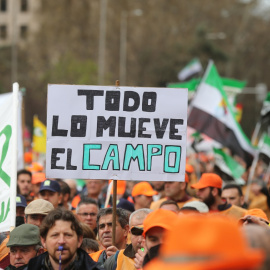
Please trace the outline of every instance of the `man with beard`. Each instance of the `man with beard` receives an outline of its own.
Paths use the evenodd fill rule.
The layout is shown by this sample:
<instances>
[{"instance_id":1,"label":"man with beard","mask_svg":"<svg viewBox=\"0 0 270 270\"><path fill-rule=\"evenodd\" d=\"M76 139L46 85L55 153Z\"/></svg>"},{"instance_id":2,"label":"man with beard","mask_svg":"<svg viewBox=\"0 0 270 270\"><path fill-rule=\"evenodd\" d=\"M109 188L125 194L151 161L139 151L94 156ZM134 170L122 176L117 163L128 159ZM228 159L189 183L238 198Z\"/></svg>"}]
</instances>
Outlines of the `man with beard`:
<instances>
[{"instance_id":1,"label":"man with beard","mask_svg":"<svg viewBox=\"0 0 270 270\"><path fill-rule=\"evenodd\" d=\"M83 231L79 222L71 211L59 208L50 212L43 221L43 222L40 228L41 243L48 251L35 258L30 260L28 265L28 269L50 270L67 269L77 270L81 269L88 270L97 270L101 269L97 265L84 250L80 249L83 237Z\"/></svg>"},{"instance_id":2,"label":"man with beard","mask_svg":"<svg viewBox=\"0 0 270 270\"><path fill-rule=\"evenodd\" d=\"M162 203L168 200L172 200L176 202L179 208L182 208L185 203L196 200L196 199L188 195L187 191L187 187L189 180L189 178L187 174L185 174L185 182L165 182L165 195L166 197L161 199L157 201L152 202L150 209L155 210L156 210L160 207Z\"/></svg>"},{"instance_id":3,"label":"man with beard","mask_svg":"<svg viewBox=\"0 0 270 270\"><path fill-rule=\"evenodd\" d=\"M192 188L197 189L197 197L208 206L210 212L217 212L221 214L231 216L239 220L241 217L245 216L246 210L240 207L234 205L228 204L226 200L223 200L221 196L222 192L222 180L220 176L216 174L212 173L203 173L199 181L191 186Z\"/></svg>"}]
</instances>

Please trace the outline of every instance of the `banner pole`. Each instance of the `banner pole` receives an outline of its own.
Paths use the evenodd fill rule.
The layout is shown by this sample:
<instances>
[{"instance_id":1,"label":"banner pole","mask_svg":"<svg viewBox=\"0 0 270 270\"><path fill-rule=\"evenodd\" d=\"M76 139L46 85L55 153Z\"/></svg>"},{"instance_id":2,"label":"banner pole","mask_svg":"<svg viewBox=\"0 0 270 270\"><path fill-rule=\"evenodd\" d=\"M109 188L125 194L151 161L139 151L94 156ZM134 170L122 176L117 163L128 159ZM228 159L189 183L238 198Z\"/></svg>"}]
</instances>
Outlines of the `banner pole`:
<instances>
[{"instance_id":1,"label":"banner pole","mask_svg":"<svg viewBox=\"0 0 270 270\"><path fill-rule=\"evenodd\" d=\"M10 193L10 216L11 220L10 225L10 231L14 229L15 228L16 212L16 201L17 171L18 144L17 146L18 139L18 129L17 131L18 125L18 101L19 85L16 81L14 84L13 82L13 114L12 135L12 158L11 172Z\"/></svg>"},{"instance_id":2,"label":"banner pole","mask_svg":"<svg viewBox=\"0 0 270 270\"><path fill-rule=\"evenodd\" d=\"M112 245L115 245L115 241L116 225L116 209L117 193L117 181L116 179L112 179L113 181L113 212L112 229ZM117 79L115 84L118 88L120 84L120 83Z\"/></svg>"}]
</instances>

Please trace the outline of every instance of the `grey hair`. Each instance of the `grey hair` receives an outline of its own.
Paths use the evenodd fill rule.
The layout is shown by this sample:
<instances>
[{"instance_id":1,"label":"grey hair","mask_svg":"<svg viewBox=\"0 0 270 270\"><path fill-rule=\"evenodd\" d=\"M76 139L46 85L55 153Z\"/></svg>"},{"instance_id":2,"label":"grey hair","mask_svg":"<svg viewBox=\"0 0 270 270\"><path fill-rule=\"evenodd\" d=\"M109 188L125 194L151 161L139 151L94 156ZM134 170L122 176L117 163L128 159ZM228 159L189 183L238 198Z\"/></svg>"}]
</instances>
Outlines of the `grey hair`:
<instances>
[{"instance_id":1,"label":"grey hair","mask_svg":"<svg viewBox=\"0 0 270 270\"><path fill-rule=\"evenodd\" d=\"M128 211L121 208L116 208L116 214L118 221L123 229L127 225L128 225L129 218L129 214ZM100 217L107 216L105 215L113 214L113 209L111 208L103 208L101 209L100 209L98 214L97 217L97 228L99 228L99 223Z\"/></svg>"},{"instance_id":2,"label":"grey hair","mask_svg":"<svg viewBox=\"0 0 270 270\"><path fill-rule=\"evenodd\" d=\"M129 218L129 225L131 222L132 217L137 216L135 217L139 219L144 217L146 216L153 211L154 210L152 210L148 208L143 208L139 209L135 211L132 213L131 214Z\"/></svg>"},{"instance_id":3,"label":"grey hair","mask_svg":"<svg viewBox=\"0 0 270 270\"><path fill-rule=\"evenodd\" d=\"M36 244L34 247L34 250L37 252L42 248L44 247L40 244Z\"/></svg>"}]
</instances>

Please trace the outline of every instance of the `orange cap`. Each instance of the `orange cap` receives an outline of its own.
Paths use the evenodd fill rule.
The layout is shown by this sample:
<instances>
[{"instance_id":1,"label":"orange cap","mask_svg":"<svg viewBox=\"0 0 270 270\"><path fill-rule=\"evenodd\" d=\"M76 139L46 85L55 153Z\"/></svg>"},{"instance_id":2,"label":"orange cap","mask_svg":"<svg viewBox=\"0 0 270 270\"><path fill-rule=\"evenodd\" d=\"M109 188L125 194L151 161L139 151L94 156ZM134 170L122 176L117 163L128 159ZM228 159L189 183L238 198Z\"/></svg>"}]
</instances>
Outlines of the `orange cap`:
<instances>
[{"instance_id":1,"label":"orange cap","mask_svg":"<svg viewBox=\"0 0 270 270\"><path fill-rule=\"evenodd\" d=\"M31 183L34 184L36 184L41 183L45 181L46 177L45 173L37 172L38 173L34 173L32 176L32 180Z\"/></svg>"},{"instance_id":2,"label":"orange cap","mask_svg":"<svg viewBox=\"0 0 270 270\"><path fill-rule=\"evenodd\" d=\"M126 181L124 180L117 180L117 195L123 195L125 193L126 189ZM110 194L113 194L113 189L112 187ZM109 180L109 185L112 181L113 180Z\"/></svg>"},{"instance_id":3,"label":"orange cap","mask_svg":"<svg viewBox=\"0 0 270 270\"><path fill-rule=\"evenodd\" d=\"M198 189L202 189L208 187L215 187L221 189L222 187L222 180L220 176L214 173L203 173L199 181L191 186L191 188Z\"/></svg>"},{"instance_id":4,"label":"orange cap","mask_svg":"<svg viewBox=\"0 0 270 270\"><path fill-rule=\"evenodd\" d=\"M245 216L249 215L254 216L261 218L265 220L269 223L268 217L267 217L266 213L262 210L258 208L253 208L255 209L251 209L246 212Z\"/></svg>"},{"instance_id":5,"label":"orange cap","mask_svg":"<svg viewBox=\"0 0 270 270\"><path fill-rule=\"evenodd\" d=\"M172 211L164 209L158 209L148 214L145 219L143 223L144 230L143 235L144 236L151 228L156 227L160 227L164 229L169 230L171 229L172 225L177 217L177 214Z\"/></svg>"},{"instance_id":6,"label":"orange cap","mask_svg":"<svg viewBox=\"0 0 270 270\"><path fill-rule=\"evenodd\" d=\"M144 270L176 270L181 269L190 270L243 269L254 269L262 264L264 257L263 251L249 248L247 241L238 226L235 222L225 217L214 215L205 216L197 215L192 215L176 218L171 229L166 235L163 243L160 249L160 253L159 257L152 260L145 266Z\"/></svg>"},{"instance_id":7,"label":"orange cap","mask_svg":"<svg viewBox=\"0 0 270 270\"><path fill-rule=\"evenodd\" d=\"M44 168L41 164L37 162L33 162L30 167L25 168L33 173L36 172L41 172L45 169Z\"/></svg>"},{"instance_id":8,"label":"orange cap","mask_svg":"<svg viewBox=\"0 0 270 270\"><path fill-rule=\"evenodd\" d=\"M132 195L134 197L139 195L152 196L157 194L157 193L148 182L141 182L137 184L133 187L132 192L131 196Z\"/></svg>"},{"instance_id":9,"label":"orange cap","mask_svg":"<svg viewBox=\"0 0 270 270\"><path fill-rule=\"evenodd\" d=\"M27 163L31 163L32 161L32 153L30 152L25 152L24 155L24 162Z\"/></svg>"},{"instance_id":10,"label":"orange cap","mask_svg":"<svg viewBox=\"0 0 270 270\"><path fill-rule=\"evenodd\" d=\"M195 172L194 171L194 169L192 165L188 164L186 164L185 171L189 173Z\"/></svg>"}]
</instances>

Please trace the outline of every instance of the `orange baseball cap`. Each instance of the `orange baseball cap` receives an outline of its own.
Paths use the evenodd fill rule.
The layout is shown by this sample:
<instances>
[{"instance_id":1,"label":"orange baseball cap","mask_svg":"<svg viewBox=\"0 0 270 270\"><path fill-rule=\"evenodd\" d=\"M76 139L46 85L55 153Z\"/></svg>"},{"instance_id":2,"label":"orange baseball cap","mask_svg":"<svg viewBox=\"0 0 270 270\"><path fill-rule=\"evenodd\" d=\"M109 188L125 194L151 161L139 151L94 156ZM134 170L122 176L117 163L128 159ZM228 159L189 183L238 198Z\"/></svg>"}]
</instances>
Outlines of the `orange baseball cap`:
<instances>
[{"instance_id":1,"label":"orange baseball cap","mask_svg":"<svg viewBox=\"0 0 270 270\"><path fill-rule=\"evenodd\" d=\"M124 180L117 180L117 195L123 195L125 193L126 189L126 181ZM113 189L112 187L110 194L113 194ZM113 180L109 180L109 185L112 181Z\"/></svg>"},{"instance_id":2,"label":"orange baseball cap","mask_svg":"<svg viewBox=\"0 0 270 270\"><path fill-rule=\"evenodd\" d=\"M194 171L194 169L192 165L188 164L186 164L185 171L189 173L195 172Z\"/></svg>"},{"instance_id":3,"label":"orange baseball cap","mask_svg":"<svg viewBox=\"0 0 270 270\"><path fill-rule=\"evenodd\" d=\"M30 152L25 152L24 155L24 162L27 163L31 163L32 161L32 153Z\"/></svg>"},{"instance_id":4,"label":"orange baseball cap","mask_svg":"<svg viewBox=\"0 0 270 270\"><path fill-rule=\"evenodd\" d=\"M46 177L45 173L39 172L35 173L32 174L32 179L31 183L34 184L36 184L41 183L45 181Z\"/></svg>"},{"instance_id":5,"label":"orange baseball cap","mask_svg":"<svg viewBox=\"0 0 270 270\"><path fill-rule=\"evenodd\" d=\"M41 172L45 169L44 168L41 164L37 162L33 162L31 165L26 168L28 170L32 172L32 173L37 172Z\"/></svg>"},{"instance_id":6,"label":"orange baseball cap","mask_svg":"<svg viewBox=\"0 0 270 270\"><path fill-rule=\"evenodd\" d=\"M220 176L214 173L203 173L201 177L198 182L192 185L191 184L191 188L198 189L202 189L208 187L215 187L221 189L222 187L222 180Z\"/></svg>"},{"instance_id":7,"label":"orange baseball cap","mask_svg":"<svg viewBox=\"0 0 270 270\"><path fill-rule=\"evenodd\" d=\"M246 211L245 218L244 216L241 220L240 218L240 222L242 219L242 221L245 220L246 215L247 216L254 216L264 219L269 225L269 221L267 216L265 212L262 210L258 208L254 208L254 209L247 210L247 213Z\"/></svg>"},{"instance_id":8,"label":"orange baseball cap","mask_svg":"<svg viewBox=\"0 0 270 270\"><path fill-rule=\"evenodd\" d=\"M144 230L143 235L144 236L151 228L156 227L160 227L164 229L169 230L171 229L172 225L177 218L177 214L172 211L163 209L158 209L148 214L145 219L143 223Z\"/></svg>"},{"instance_id":9,"label":"orange baseball cap","mask_svg":"<svg viewBox=\"0 0 270 270\"><path fill-rule=\"evenodd\" d=\"M236 269L255 269L262 264L264 258L264 254L262 250L254 249L250 248L246 239L243 233L235 222L226 217L215 215L202 216L200 215L191 215L175 218L171 229L165 236L164 242L161 246L159 256L148 263L143 270L176 270L180 269L189 270L212 270L221 269L225 270Z\"/></svg>"},{"instance_id":10,"label":"orange baseball cap","mask_svg":"<svg viewBox=\"0 0 270 270\"><path fill-rule=\"evenodd\" d=\"M132 195L134 197L139 195L152 196L157 194L157 193L148 182L141 182L137 184L133 187L132 192L131 196Z\"/></svg>"}]
</instances>

